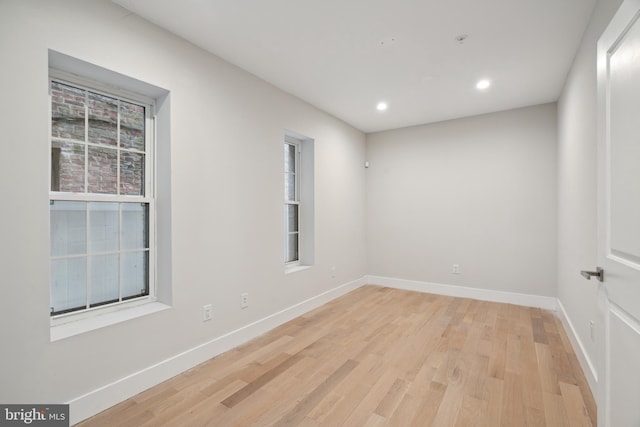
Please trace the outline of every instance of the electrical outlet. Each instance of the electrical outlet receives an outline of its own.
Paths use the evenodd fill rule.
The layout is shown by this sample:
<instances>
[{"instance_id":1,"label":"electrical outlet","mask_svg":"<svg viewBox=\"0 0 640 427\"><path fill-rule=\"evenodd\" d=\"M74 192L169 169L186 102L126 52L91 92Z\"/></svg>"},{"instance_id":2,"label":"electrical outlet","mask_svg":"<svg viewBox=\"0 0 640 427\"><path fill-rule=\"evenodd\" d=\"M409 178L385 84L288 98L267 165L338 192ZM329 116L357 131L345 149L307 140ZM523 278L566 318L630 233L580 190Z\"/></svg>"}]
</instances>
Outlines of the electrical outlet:
<instances>
[{"instance_id":1,"label":"electrical outlet","mask_svg":"<svg viewBox=\"0 0 640 427\"><path fill-rule=\"evenodd\" d=\"M242 293L240 297L241 297L241 308L247 308L249 305L249 294L247 293Z\"/></svg>"},{"instance_id":2,"label":"electrical outlet","mask_svg":"<svg viewBox=\"0 0 640 427\"><path fill-rule=\"evenodd\" d=\"M208 304L203 306L203 321L208 321L212 319L212 305L210 304Z\"/></svg>"},{"instance_id":3,"label":"electrical outlet","mask_svg":"<svg viewBox=\"0 0 640 427\"><path fill-rule=\"evenodd\" d=\"M592 319L590 322L589 320L590 330L590 337L592 341L595 341L595 323Z\"/></svg>"},{"instance_id":4,"label":"electrical outlet","mask_svg":"<svg viewBox=\"0 0 640 427\"><path fill-rule=\"evenodd\" d=\"M453 264L452 267L452 271L451 269L452 274L460 274L460 265L458 264Z\"/></svg>"},{"instance_id":5,"label":"electrical outlet","mask_svg":"<svg viewBox=\"0 0 640 427\"><path fill-rule=\"evenodd\" d=\"M336 276L336 267L334 266L332 266L330 272L331 270L331 278L335 278Z\"/></svg>"}]
</instances>

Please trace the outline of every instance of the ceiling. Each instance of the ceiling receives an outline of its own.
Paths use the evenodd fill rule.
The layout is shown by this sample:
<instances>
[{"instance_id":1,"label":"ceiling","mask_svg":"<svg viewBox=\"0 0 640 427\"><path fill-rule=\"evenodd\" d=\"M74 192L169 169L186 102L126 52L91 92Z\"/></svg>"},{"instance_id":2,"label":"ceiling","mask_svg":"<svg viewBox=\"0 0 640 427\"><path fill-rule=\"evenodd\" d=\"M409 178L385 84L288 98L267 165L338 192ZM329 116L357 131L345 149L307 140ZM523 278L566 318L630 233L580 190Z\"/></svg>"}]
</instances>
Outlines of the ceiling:
<instances>
[{"instance_id":1,"label":"ceiling","mask_svg":"<svg viewBox=\"0 0 640 427\"><path fill-rule=\"evenodd\" d=\"M354 126L366 133L557 101L568 71L596 0L161 0L113 0L114 2ZM479 79L489 79L492 84L488 89L478 90L475 86ZM376 104L382 100L388 104L387 111L377 111ZM468 35L462 43L456 39L460 35Z\"/></svg>"}]
</instances>

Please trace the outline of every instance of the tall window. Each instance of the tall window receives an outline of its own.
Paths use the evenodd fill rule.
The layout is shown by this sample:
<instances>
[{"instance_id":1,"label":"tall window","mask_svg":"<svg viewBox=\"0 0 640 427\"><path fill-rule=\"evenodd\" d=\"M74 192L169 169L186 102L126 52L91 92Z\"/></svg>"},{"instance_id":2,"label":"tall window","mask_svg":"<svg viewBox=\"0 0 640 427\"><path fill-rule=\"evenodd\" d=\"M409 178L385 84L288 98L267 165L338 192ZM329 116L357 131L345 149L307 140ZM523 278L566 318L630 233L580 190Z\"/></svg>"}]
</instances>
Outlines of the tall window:
<instances>
[{"instance_id":1,"label":"tall window","mask_svg":"<svg viewBox=\"0 0 640 427\"><path fill-rule=\"evenodd\" d=\"M50 79L51 117L50 254L51 258L50 291L50 310L52 316L90 310L99 307L154 297L153 274L153 172L152 115L153 101L130 94L125 95L80 84L65 76L59 79L55 73Z\"/></svg>"},{"instance_id":2,"label":"tall window","mask_svg":"<svg viewBox=\"0 0 640 427\"><path fill-rule=\"evenodd\" d=\"M285 241L285 250L284 259L286 264L292 265L300 262L300 146L299 142L292 138L286 136L284 146L284 199Z\"/></svg>"}]
</instances>

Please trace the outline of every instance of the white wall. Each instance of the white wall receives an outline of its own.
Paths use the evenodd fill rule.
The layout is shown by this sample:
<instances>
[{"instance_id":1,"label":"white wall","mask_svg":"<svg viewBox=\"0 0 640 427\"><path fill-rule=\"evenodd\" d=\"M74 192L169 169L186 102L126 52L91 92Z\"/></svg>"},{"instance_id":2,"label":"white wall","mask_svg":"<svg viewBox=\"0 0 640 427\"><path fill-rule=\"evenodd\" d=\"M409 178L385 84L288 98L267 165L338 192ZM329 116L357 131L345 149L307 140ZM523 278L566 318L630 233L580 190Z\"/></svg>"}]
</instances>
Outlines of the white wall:
<instances>
[{"instance_id":1,"label":"white wall","mask_svg":"<svg viewBox=\"0 0 640 427\"><path fill-rule=\"evenodd\" d=\"M371 163L367 173L367 209L368 215L367 238L367 272L372 275L434 283L545 296L556 296L556 104L546 104L526 108L372 134L367 136L367 160ZM461 275L452 274L452 264L460 264Z\"/></svg>"},{"instance_id":2,"label":"white wall","mask_svg":"<svg viewBox=\"0 0 640 427\"><path fill-rule=\"evenodd\" d=\"M583 367L593 386L596 376L596 342L591 340L589 321L596 321L599 330L602 323L598 317L597 302L597 281L587 281L579 275L580 270L592 270L597 264L597 123L596 109L597 97L596 58L597 40L620 4L622 0L598 0L566 81L563 92L558 103L558 297L586 357L587 366ZM603 333L596 333L596 338L601 337Z\"/></svg>"},{"instance_id":3,"label":"white wall","mask_svg":"<svg viewBox=\"0 0 640 427\"><path fill-rule=\"evenodd\" d=\"M4 61L0 73L2 147L0 231L0 262L2 297L0 301L0 336L2 359L0 366L0 403L68 402L292 306L363 277L365 273L365 134L106 1L0 1L0 53ZM172 309L50 343L49 326L48 85L48 48L169 90L171 102L171 169L159 172L170 177L172 233L172 248ZM285 128L315 139L316 250L314 267L285 276L283 267L282 216L283 184L283 138ZM208 302L214 305L214 321L202 323L202 306ZM240 310L240 292L250 293L250 308ZM132 390L123 385L110 398L124 398Z\"/></svg>"}]
</instances>

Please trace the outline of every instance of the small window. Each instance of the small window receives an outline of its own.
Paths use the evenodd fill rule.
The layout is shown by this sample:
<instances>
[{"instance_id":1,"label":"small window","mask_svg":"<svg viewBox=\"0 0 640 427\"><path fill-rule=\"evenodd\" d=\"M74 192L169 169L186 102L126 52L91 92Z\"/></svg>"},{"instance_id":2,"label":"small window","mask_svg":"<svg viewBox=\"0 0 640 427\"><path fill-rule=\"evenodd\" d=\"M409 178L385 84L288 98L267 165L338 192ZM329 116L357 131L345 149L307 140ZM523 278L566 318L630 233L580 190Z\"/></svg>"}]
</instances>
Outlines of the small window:
<instances>
[{"instance_id":1,"label":"small window","mask_svg":"<svg viewBox=\"0 0 640 427\"><path fill-rule=\"evenodd\" d=\"M299 179L300 175L300 156L299 143L288 140L284 144L284 198L285 242L285 264L292 264L299 263L300 259L300 201L299 197L300 191Z\"/></svg>"},{"instance_id":2,"label":"small window","mask_svg":"<svg viewBox=\"0 0 640 427\"><path fill-rule=\"evenodd\" d=\"M70 76L59 77L54 73L50 80L51 114L50 251L50 313L54 317L142 299L146 301L155 297L153 275L154 251L153 150L151 120L154 102L143 97L133 97L75 82Z\"/></svg>"},{"instance_id":3,"label":"small window","mask_svg":"<svg viewBox=\"0 0 640 427\"><path fill-rule=\"evenodd\" d=\"M284 258L286 272L296 271L298 266L313 266L315 249L314 238L315 231L314 218L314 140L290 131L286 131L284 143Z\"/></svg>"}]
</instances>

